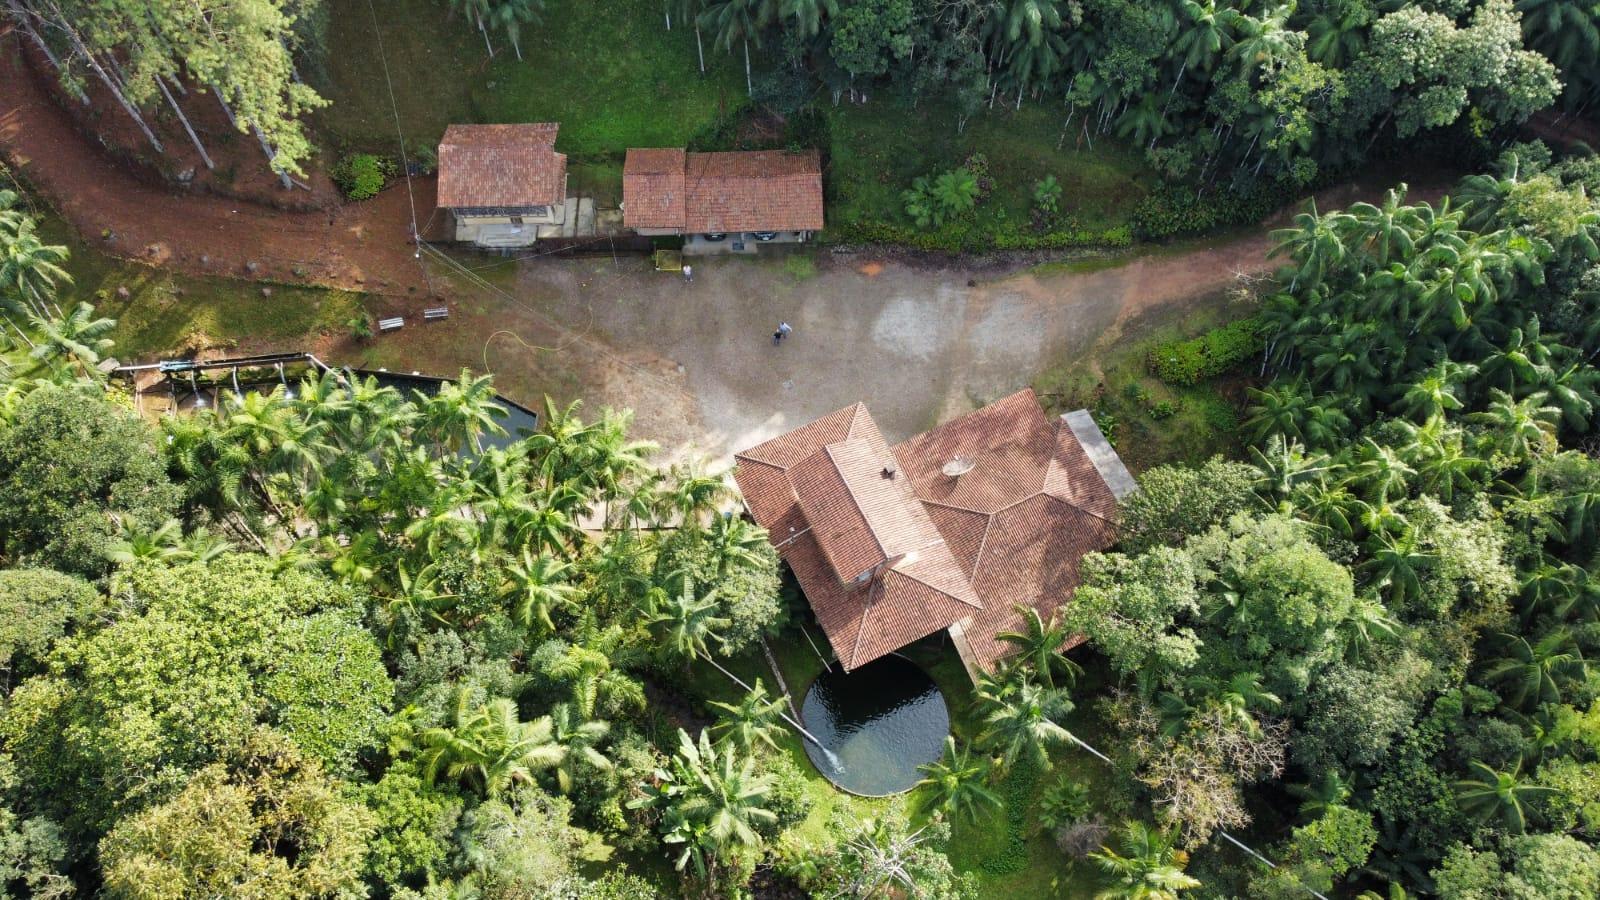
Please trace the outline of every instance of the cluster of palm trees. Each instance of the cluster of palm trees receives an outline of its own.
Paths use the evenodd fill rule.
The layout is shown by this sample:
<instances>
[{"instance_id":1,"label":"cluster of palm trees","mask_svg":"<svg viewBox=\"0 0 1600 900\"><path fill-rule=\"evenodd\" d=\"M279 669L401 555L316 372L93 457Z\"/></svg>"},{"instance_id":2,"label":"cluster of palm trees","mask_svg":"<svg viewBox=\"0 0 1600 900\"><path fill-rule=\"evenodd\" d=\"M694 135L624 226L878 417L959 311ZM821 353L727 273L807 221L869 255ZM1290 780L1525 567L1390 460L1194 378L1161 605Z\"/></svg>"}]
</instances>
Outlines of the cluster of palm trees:
<instances>
[{"instance_id":1,"label":"cluster of palm trees","mask_svg":"<svg viewBox=\"0 0 1600 900\"><path fill-rule=\"evenodd\" d=\"M64 268L69 252L65 246L45 243L38 234L38 219L17 207L20 199L16 192L0 188L0 348L25 347L29 360L50 370L62 369L82 377L93 377L96 366L112 344L107 336L115 326L114 320L95 316L93 307L82 302L65 312L56 300L57 292L73 282Z\"/></svg>"},{"instance_id":2,"label":"cluster of palm trees","mask_svg":"<svg viewBox=\"0 0 1600 900\"><path fill-rule=\"evenodd\" d=\"M1485 412L1526 440L1563 424L1577 432L1587 428L1599 398L1600 378L1587 363L1600 344L1600 331L1591 316L1577 320L1569 334L1554 333L1540 317L1541 306L1549 317L1551 303L1506 301L1544 296L1570 270L1600 256L1600 211L1591 209L1574 217L1567 234L1545 234L1539 223L1505 223L1501 212L1517 186L1514 174L1506 177L1477 176L1464 181L1457 205L1404 204L1405 187L1390 192L1382 204L1357 203L1343 211L1320 215L1314 208L1295 217L1294 227L1277 232L1274 253L1292 257L1283 275L1288 289L1267 299L1263 311L1270 334L1263 366L1301 375L1258 394L1249 427L1255 439L1275 432L1323 446L1370 420L1374 413L1393 406L1419 418L1464 409Z\"/></svg>"},{"instance_id":3,"label":"cluster of palm trees","mask_svg":"<svg viewBox=\"0 0 1600 900\"><path fill-rule=\"evenodd\" d=\"M976 687L975 701L982 729L970 745L947 735L942 759L921 767L925 777L917 785L921 804L938 816L951 816L975 823L1004 809L994 783L1020 769L1048 772L1052 751L1080 741L1061 723L1074 708L1069 691L1082 669L1061 651L1072 636L1057 616L1046 617L1033 607L1017 606L1021 628L998 635L1014 651L997 670L982 674ZM1188 859L1165 833L1131 820L1122 827L1112 844L1090 855L1106 874L1106 887L1100 895L1109 898L1176 897L1178 891L1200 886L1200 882L1182 871Z\"/></svg>"}]
</instances>

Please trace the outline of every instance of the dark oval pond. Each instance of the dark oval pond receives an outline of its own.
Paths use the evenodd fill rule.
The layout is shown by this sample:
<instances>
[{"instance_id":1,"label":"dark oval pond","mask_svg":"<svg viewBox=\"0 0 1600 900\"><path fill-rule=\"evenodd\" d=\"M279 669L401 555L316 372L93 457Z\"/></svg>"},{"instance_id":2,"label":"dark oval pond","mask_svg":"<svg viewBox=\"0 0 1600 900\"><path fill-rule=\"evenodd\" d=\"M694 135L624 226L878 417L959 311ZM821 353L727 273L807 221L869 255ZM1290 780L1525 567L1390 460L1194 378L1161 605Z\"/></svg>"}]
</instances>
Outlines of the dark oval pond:
<instances>
[{"instance_id":1,"label":"dark oval pond","mask_svg":"<svg viewBox=\"0 0 1600 900\"><path fill-rule=\"evenodd\" d=\"M949 732L949 714L944 698L930 676L906 658L890 654L848 674L837 667L816 678L805 697L801 713L805 726L823 746L805 740L805 750L821 773L840 788L859 795L880 796L908 791L923 776L917 767L935 761L942 755L944 739Z\"/></svg>"}]
</instances>

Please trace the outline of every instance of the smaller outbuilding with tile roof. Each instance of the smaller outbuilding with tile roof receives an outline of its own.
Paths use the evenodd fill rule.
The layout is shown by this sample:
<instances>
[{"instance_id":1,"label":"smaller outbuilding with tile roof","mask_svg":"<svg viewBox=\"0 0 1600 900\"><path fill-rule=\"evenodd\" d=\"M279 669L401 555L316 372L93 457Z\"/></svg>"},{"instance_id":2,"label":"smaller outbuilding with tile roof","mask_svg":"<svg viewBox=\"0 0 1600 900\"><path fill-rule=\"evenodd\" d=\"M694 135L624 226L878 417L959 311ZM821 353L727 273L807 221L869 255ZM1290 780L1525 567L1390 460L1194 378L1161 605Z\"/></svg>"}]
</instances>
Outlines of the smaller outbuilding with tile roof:
<instances>
[{"instance_id":1,"label":"smaller outbuilding with tile roof","mask_svg":"<svg viewBox=\"0 0 1600 900\"><path fill-rule=\"evenodd\" d=\"M1024 390L890 448L863 404L848 407L736 455L735 477L752 517L762 525L799 582L844 668L849 671L936 631L947 630L970 673L991 670L1011 649L998 635L1023 627L1019 604L1049 617L1076 589L1081 558L1114 542L1117 500L1136 488L1132 478L1090 417L1082 410L1048 421L1031 390Z\"/></svg>"},{"instance_id":2,"label":"smaller outbuilding with tile roof","mask_svg":"<svg viewBox=\"0 0 1600 900\"><path fill-rule=\"evenodd\" d=\"M751 151L696 153L674 148L629 149L625 162L623 182L624 225L644 235L684 235L688 252L753 249L761 243L803 241L825 225L820 158L818 151Z\"/></svg>"},{"instance_id":3,"label":"smaller outbuilding with tile roof","mask_svg":"<svg viewBox=\"0 0 1600 900\"><path fill-rule=\"evenodd\" d=\"M561 226L568 215L566 155L554 150L559 127L557 123L527 123L521 124L449 125L437 149L438 183L437 205L453 217L456 240L473 242L486 247L513 247L530 245L536 240L539 226Z\"/></svg>"}]
</instances>

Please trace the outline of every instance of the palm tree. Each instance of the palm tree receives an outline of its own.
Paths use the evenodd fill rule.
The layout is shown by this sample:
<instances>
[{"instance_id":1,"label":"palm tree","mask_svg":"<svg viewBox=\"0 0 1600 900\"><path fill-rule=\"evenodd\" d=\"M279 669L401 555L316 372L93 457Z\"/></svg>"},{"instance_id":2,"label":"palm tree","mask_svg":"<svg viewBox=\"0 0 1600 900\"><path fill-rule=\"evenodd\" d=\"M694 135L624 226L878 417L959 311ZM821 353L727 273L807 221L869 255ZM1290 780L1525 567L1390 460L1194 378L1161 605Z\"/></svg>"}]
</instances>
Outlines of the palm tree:
<instances>
[{"instance_id":1,"label":"palm tree","mask_svg":"<svg viewBox=\"0 0 1600 900\"><path fill-rule=\"evenodd\" d=\"M106 336L116 328L116 321L109 318L93 318L94 308L88 303L81 302L69 313L61 319L31 317L32 324L39 337L37 345L29 355L34 359L47 362L61 356L75 365L82 374L94 373L103 353L113 348L113 341Z\"/></svg>"},{"instance_id":2,"label":"palm tree","mask_svg":"<svg viewBox=\"0 0 1600 900\"><path fill-rule=\"evenodd\" d=\"M1113 883L1095 894L1097 900L1177 900L1179 892L1200 887L1201 881L1183 872L1189 855L1175 848L1170 837L1138 821L1129 821L1118 832L1116 850L1108 846L1089 855Z\"/></svg>"},{"instance_id":3,"label":"palm tree","mask_svg":"<svg viewBox=\"0 0 1600 900\"><path fill-rule=\"evenodd\" d=\"M1458 390L1465 381L1476 375L1477 365L1457 363L1445 358L1426 372L1420 380L1407 387L1399 403L1399 411L1418 422L1425 422L1462 408L1462 402L1458 395Z\"/></svg>"},{"instance_id":4,"label":"palm tree","mask_svg":"<svg viewBox=\"0 0 1600 900\"><path fill-rule=\"evenodd\" d=\"M650 600L651 614L648 623L661 626L666 643L675 654L684 659L686 664L696 658L711 659L709 644L713 642L726 646L723 630L731 624L730 620L719 615L720 607L716 600L716 588L701 597L694 597L691 580L683 571L668 575L668 581L678 580L681 588L676 595L669 595L660 588L653 590Z\"/></svg>"},{"instance_id":5,"label":"palm tree","mask_svg":"<svg viewBox=\"0 0 1600 900\"><path fill-rule=\"evenodd\" d=\"M778 15L785 20L792 20L794 24L794 31L803 38L815 37L820 31L824 20L828 17L837 15L839 11L838 0L782 0Z\"/></svg>"},{"instance_id":6,"label":"palm tree","mask_svg":"<svg viewBox=\"0 0 1600 900\"><path fill-rule=\"evenodd\" d=\"M712 522L703 532L703 538L710 549L716 562L715 572L718 577L724 576L732 570L759 564L762 560L768 537L766 530L752 524L742 517L728 515L715 517Z\"/></svg>"},{"instance_id":7,"label":"palm tree","mask_svg":"<svg viewBox=\"0 0 1600 900\"><path fill-rule=\"evenodd\" d=\"M1392 258L1407 260L1412 256L1424 222L1424 210L1431 211L1425 203L1417 207L1402 205L1408 188L1404 183L1387 192L1383 204L1378 206L1365 202L1354 203L1345 210L1348 216L1341 224L1349 231L1346 242L1346 248L1358 248L1365 252L1358 258L1371 260L1370 264L1380 268L1387 268Z\"/></svg>"},{"instance_id":8,"label":"palm tree","mask_svg":"<svg viewBox=\"0 0 1600 900\"><path fill-rule=\"evenodd\" d=\"M592 446L599 423L586 424L577 416L582 406L582 400L575 400L564 408L558 408L552 398L546 396L544 405L543 428L526 440L527 451L544 480L544 490L553 492L562 485L581 481L585 475L592 452Z\"/></svg>"},{"instance_id":9,"label":"palm tree","mask_svg":"<svg viewBox=\"0 0 1600 900\"><path fill-rule=\"evenodd\" d=\"M1000 681L988 679L978 689L978 701L986 711L982 720L984 728L978 743L1000 754L1003 768L1010 770L1019 760L1025 760L1041 768L1047 767L1050 748L1071 742L1073 735L1056 721L1072 711L1073 705L1066 690L1049 688L1028 679L1013 677Z\"/></svg>"},{"instance_id":10,"label":"palm tree","mask_svg":"<svg viewBox=\"0 0 1600 900\"><path fill-rule=\"evenodd\" d=\"M747 78L747 93L754 95L749 52L749 46L752 41L760 48L763 28L766 23L760 19L761 8L765 5L764 0L707 0L704 11L696 18L697 25L712 30L714 34L714 44L731 53L735 43L742 44Z\"/></svg>"},{"instance_id":11,"label":"palm tree","mask_svg":"<svg viewBox=\"0 0 1600 900\"><path fill-rule=\"evenodd\" d=\"M1219 9L1215 0L1206 0L1202 3L1191 0L1179 0L1177 6L1179 14L1178 34L1165 58L1180 60L1180 66L1167 95L1169 101L1189 69L1208 72L1222 53L1231 47L1233 40L1232 29L1238 15L1237 10L1227 6Z\"/></svg>"},{"instance_id":12,"label":"palm tree","mask_svg":"<svg viewBox=\"0 0 1600 900\"><path fill-rule=\"evenodd\" d=\"M532 784L534 771L550 768L563 762L566 750L554 740L552 720L546 716L530 722L520 722L514 702L499 697L477 708L469 708L470 690L460 688L449 725L426 729L421 735L423 771L430 784L441 774L448 778L467 782L490 798L500 797L514 784Z\"/></svg>"},{"instance_id":13,"label":"palm tree","mask_svg":"<svg viewBox=\"0 0 1600 900\"><path fill-rule=\"evenodd\" d=\"M1373 7L1363 2L1350 2L1346 0L1325 0L1315 6L1315 11L1304 29L1308 36L1306 52L1309 59L1330 68L1343 69L1349 61L1358 56L1366 44L1366 35L1374 14Z\"/></svg>"},{"instance_id":14,"label":"palm tree","mask_svg":"<svg viewBox=\"0 0 1600 900\"><path fill-rule=\"evenodd\" d=\"M1018 603L1014 608L1021 618L1022 630L1001 632L996 637L1001 641L1013 645L1016 649L1015 661L1017 665L1027 665L1050 688L1055 688L1055 673L1060 672L1068 685L1073 683L1082 670L1077 664L1063 655L1060 650L1073 635L1060 621L1059 610L1046 622L1036 608Z\"/></svg>"},{"instance_id":15,"label":"palm tree","mask_svg":"<svg viewBox=\"0 0 1600 900\"><path fill-rule=\"evenodd\" d=\"M741 751L752 752L759 744L777 750L776 735L783 733L782 716L784 700L770 696L761 679L757 677L752 689L742 697L738 703L710 702L712 707L723 712L715 728L719 742L730 742Z\"/></svg>"},{"instance_id":16,"label":"palm tree","mask_svg":"<svg viewBox=\"0 0 1600 900\"><path fill-rule=\"evenodd\" d=\"M642 785L645 795L629 803L630 808L653 808L661 811L663 839L666 843L683 845L674 865L681 872L692 862L699 877L707 878L738 849L759 847L763 838L756 829L777 822L777 815L763 806L775 783L771 775L757 773L754 757L742 756L734 746L712 746L707 732L701 732L698 745L680 728L680 747L665 770L657 770L655 779Z\"/></svg>"},{"instance_id":17,"label":"palm tree","mask_svg":"<svg viewBox=\"0 0 1600 900\"><path fill-rule=\"evenodd\" d=\"M715 510L718 504L731 493L724 473L708 474L695 460L672 467L660 495L663 522L675 518L680 526L701 522L706 514Z\"/></svg>"},{"instance_id":18,"label":"palm tree","mask_svg":"<svg viewBox=\"0 0 1600 900\"><path fill-rule=\"evenodd\" d=\"M553 708L549 717L539 721L550 721L550 740L559 750L559 756L553 764L559 791L564 794L570 793L577 776L585 767L609 772L613 764L595 747L609 735L610 725L602 720L585 720L573 705L561 702Z\"/></svg>"},{"instance_id":19,"label":"palm tree","mask_svg":"<svg viewBox=\"0 0 1600 900\"><path fill-rule=\"evenodd\" d=\"M520 49L520 35L522 26L526 24L540 24L545 0L492 0L487 6L487 13L484 19L486 24L504 31L512 44L518 61L523 59Z\"/></svg>"},{"instance_id":20,"label":"palm tree","mask_svg":"<svg viewBox=\"0 0 1600 900\"><path fill-rule=\"evenodd\" d=\"M1309 291L1320 286L1327 272L1340 266L1347 254L1342 233L1347 230L1349 215L1342 213L1319 215L1313 200L1308 211L1295 215L1293 227L1274 231L1271 236L1276 242L1269 252L1269 258L1288 253L1297 263L1288 291L1293 294L1302 281Z\"/></svg>"},{"instance_id":21,"label":"palm tree","mask_svg":"<svg viewBox=\"0 0 1600 900\"><path fill-rule=\"evenodd\" d=\"M36 235L37 222L30 216L10 216L0 222L0 296L10 291L28 302L37 316L47 317L47 302L56 292L59 284L72 284L72 279L62 266L69 257L67 246L43 244Z\"/></svg>"},{"instance_id":22,"label":"palm tree","mask_svg":"<svg viewBox=\"0 0 1600 900\"><path fill-rule=\"evenodd\" d=\"M121 521L121 536L106 548L107 559L114 564L123 565L139 560L153 560L161 562L180 562L191 558L190 550L184 543L181 524L175 519L169 519L153 531L145 531L129 520Z\"/></svg>"},{"instance_id":23,"label":"palm tree","mask_svg":"<svg viewBox=\"0 0 1600 900\"><path fill-rule=\"evenodd\" d=\"M514 558L504 568L506 576L501 588L502 595L511 602L511 617L521 628L532 629L537 625L547 634L556 631L551 615L552 611L568 607L579 591L567 581L573 569L572 564L556 560L547 555L535 556L524 546L519 558Z\"/></svg>"},{"instance_id":24,"label":"palm tree","mask_svg":"<svg viewBox=\"0 0 1600 900\"><path fill-rule=\"evenodd\" d=\"M642 685L627 674L621 667L632 661L638 654L627 641L622 628L616 624L603 629L595 626L591 615L586 614L575 630L582 636L579 643L567 645L561 658L550 663L546 671L553 677L569 683L573 707L585 717L592 718L601 710L610 715L641 712L645 707L646 699Z\"/></svg>"},{"instance_id":25,"label":"palm tree","mask_svg":"<svg viewBox=\"0 0 1600 900\"><path fill-rule=\"evenodd\" d=\"M1295 6L1291 2L1270 10L1264 17L1259 19L1243 14L1238 15L1239 36L1228 54L1237 64L1239 73L1247 79L1259 70L1275 70L1303 44L1303 35L1289 28L1286 20Z\"/></svg>"},{"instance_id":26,"label":"palm tree","mask_svg":"<svg viewBox=\"0 0 1600 900\"><path fill-rule=\"evenodd\" d=\"M1525 709L1530 703L1561 702L1562 682L1567 679L1581 681L1587 668L1572 632L1564 627L1555 627L1531 645L1524 635L1502 633L1506 656L1493 663L1485 672L1485 678L1491 683L1504 685L1504 696L1509 705Z\"/></svg>"},{"instance_id":27,"label":"palm tree","mask_svg":"<svg viewBox=\"0 0 1600 900\"><path fill-rule=\"evenodd\" d=\"M1497 450L1515 458L1528 459L1552 440L1560 411L1554 407L1546 405L1547 395L1539 390L1517 401L1500 389L1492 389L1490 402L1486 411L1470 414L1469 420L1486 424Z\"/></svg>"},{"instance_id":28,"label":"palm tree","mask_svg":"<svg viewBox=\"0 0 1600 900\"><path fill-rule=\"evenodd\" d=\"M419 396L424 431L431 437L436 445L457 454L469 444L477 451L482 452L482 434L505 435L504 429L497 420L506 416L507 412L494 396L491 376L472 376L468 369L463 369L457 382L444 382L433 396Z\"/></svg>"},{"instance_id":29,"label":"palm tree","mask_svg":"<svg viewBox=\"0 0 1600 900\"><path fill-rule=\"evenodd\" d=\"M1402 607L1407 600L1422 594L1422 575L1433 563L1436 554L1424 550L1415 529L1407 527L1401 530L1398 535L1386 532L1374 535L1368 547L1370 557L1366 567L1375 584L1388 587L1390 605Z\"/></svg>"},{"instance_id":30,"label":"palm tree","mask_svg":"<svg viewBox=\"0 0 1600 900\"><path fill-rule=\"evenodd\" d=\"M1299 810L1300 815L1309 821L1320 818L1332 807L1342 805L1352 796L1353 791L1349 783L1337 770L1327 770L1320 781L1308 784L1292 784L1288 786L1288 792L1302 800Z\"/></svg>"},{"instance_id":31,"label":"palm tree","mask_svg":"<svg viewBox=\"0 0 1600 900\"><path fill-rule=\"evenodd\" d=\"M928 808L958 816L975 823L984 809L997 810L1003 805L999 797L983 784L992 770L988 761L974 755L969 747L958 747L953 736L946 735L944 755L937 762L919 766L925 777L918 782L917 787L926 789Z\"/></svg>"},{"instance_id":32,"label":"palm tree","mask_svg":"<svg viewBox=\"0 0 1600 900\"><path fill-rule=\"evenodd\" d=\"M1480 761L1474 760L1468 764L1472 777L1456 781L1453 785L1458 803L1463 810L1483 824L1496 819L1507 832L1518 834L1525 833L1529 812L1528 801L1559 793L1559 789L1529 784L1521 779L1521 759L1508 772L1498 771Z\"/></svg>"}]
</instances>

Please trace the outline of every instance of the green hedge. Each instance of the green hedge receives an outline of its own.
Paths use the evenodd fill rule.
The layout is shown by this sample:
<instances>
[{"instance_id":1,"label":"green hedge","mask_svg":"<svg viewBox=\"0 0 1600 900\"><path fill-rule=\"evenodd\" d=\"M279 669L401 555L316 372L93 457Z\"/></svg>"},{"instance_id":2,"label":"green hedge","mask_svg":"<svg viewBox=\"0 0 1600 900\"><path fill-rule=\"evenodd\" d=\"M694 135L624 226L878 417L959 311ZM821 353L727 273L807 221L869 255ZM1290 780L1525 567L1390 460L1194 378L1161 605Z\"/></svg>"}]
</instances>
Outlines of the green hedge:
<instances>
[{"instance_id":1,"label":"green hedge","mask_svg":"<svg viewBox=\"0 0 1600 900\"><path fill-rule=\"evenodd\" d=\"M1150 371L1165 383L1176 386L1191 386L1231 370L1260 353L1264 345L1262 319L1252 316L1211 330L1191 340L1173 341L1158 345L1148 352L1147 363Z\"/></svg>"},{"instance_id":2,"label":"green hedge","mask_svg":"<svg viewBox=\"0 0 1600 900\"><path fill-rule=\"evenodd\" d=\"M1193 187L1181 185L1163 185L1143 198L1136 206L1131 219L1133 233L1141 240L1161 240L1176 237L1205 235L1223 228L1258 223L1294 200L1294 192L1277 185L1259 185L1247 191L1234 192L1222 187L1196 199Z\"/></svg>"},{"instance_id":3,"label":"green hedge","mask_svg":"<svg viewBox=\"0 0 1600 900\"><path fill-rule=\"evenodd\" d=\"M974 223L956 223L934 232L927 232L887 222L871 221L831 226L826 239L833 243L858 243L895 245L923 251L955 253L978 253L1002 250L1007 251L1082 248L1124 248L1132 245L1132 232L1124 225L1101 230L1075 229L1039 234L1010 225L987 229Z\"/></svg>"}]
</instances>

